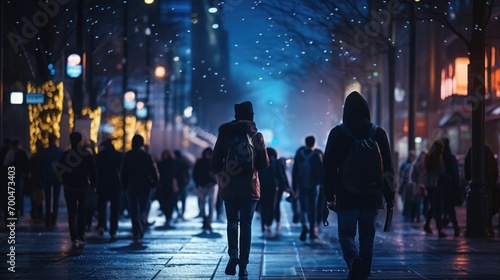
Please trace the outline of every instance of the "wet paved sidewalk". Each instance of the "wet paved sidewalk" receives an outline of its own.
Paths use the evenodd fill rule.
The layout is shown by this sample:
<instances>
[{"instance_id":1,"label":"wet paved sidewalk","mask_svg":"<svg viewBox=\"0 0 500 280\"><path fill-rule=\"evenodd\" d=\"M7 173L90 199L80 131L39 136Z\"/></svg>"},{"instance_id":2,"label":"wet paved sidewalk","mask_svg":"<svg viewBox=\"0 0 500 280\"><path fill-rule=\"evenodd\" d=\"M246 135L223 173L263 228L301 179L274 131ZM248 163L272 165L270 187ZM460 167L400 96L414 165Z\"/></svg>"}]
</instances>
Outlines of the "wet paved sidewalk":
<instances>
[{"instance_id":1,"label":"wet paved sidewalk","mask_svg":"<svg viewBox=\"0 0 500 280\"><path fill-rule=\"evenodd\" d=\"M228 276L223 273L228 260L225 227L225 223L213 223L214 232L210 234L201 232L201 219L193 218L197 213L196 198L189 196L187 219L175 224L175 230L162 227L164 219L157 216L157 205L153 205L149 220L157 221L146 234L142 243L137 244L131 243L130 230L131 226L128 220L121 220L117 241L110 244L108 235L100 236L94 231L87 233L87 244L83 250L72 250L64 214L62 214L55 229L48 230L42 225L31 225L26 221L19 223L15 231L15 272L7 271L10 245L6 243L9 232L3 224L0 236L0 279L238 279L238 276ZM399 215L394 218L393 232L384 234L381 230L385 212L380 212L371 279L500 279L500 238L478 239L453 238L452 228L445 229L449 237L442 239L424 234L420 226L401 223ZM321 242L299 241L300 225L291 223L290 204L282 202L282 234L263 239L259 220L256 216L253 228L253 240L249 267L249 279L346 279L347 273L338 242L335 214L330 214L330 226L321 228ZM465 208L459 208L460 226L465 229Z\"/></svg>"}]
</instances>

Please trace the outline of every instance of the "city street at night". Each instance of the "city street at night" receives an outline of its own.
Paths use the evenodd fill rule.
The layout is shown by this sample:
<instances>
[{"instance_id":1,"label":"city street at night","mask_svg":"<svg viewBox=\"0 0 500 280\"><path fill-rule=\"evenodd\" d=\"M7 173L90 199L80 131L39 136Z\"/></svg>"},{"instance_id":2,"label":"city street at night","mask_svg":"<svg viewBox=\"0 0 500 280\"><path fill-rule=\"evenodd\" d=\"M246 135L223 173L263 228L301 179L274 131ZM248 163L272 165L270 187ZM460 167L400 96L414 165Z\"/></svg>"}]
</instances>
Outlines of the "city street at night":
<instances>
[{"instance_id":1,"label":"city street at night","mask_svg":"<svg viewBox=\"0 0 500 280\"><path fill-rule=\"evenodd\" d=\"M224 223L213 223L214 233L202 233L200 218L193 218L197 215L196 197L189 196L185 222L177 222L174 230L162 227L164 219L156 215L157 204L153 204L150 214L150 221L156 221L141 243L133 244L130 235L130 223L128 219L121 220L117 241L109 244L107 234L99 237L95 230L87 233L87 245L81 250L72 250L64 212L54 230L46 230L43 225L34 226L26 222L20 224L16 230L16 262L15 273L7 272L6 255L2 253L1 278L8 279L235 279L239 277L224 275L224 269L228 260L225 227ZM381 231L385 214L380 211L378 219L371 279L498 279L500 273L498 248L500 242L499 238L479 239L459 237L454 239L452 228L444 229L449 237L443 238L423 233L422 225L403 223L399 215L395 215L392 232L385 233ZM263 238L258 217L254 218L251 254L249 268L249 279L347 279L347 269L341 255L337 236L336 215L332 212L329 217L330 226L321 228L321 241L299 241L300 224L292 224L290 204L282 201L282 231L279 236ZM459 225L465 230L464 207L458 207ZM7 252L7 244L2 242L0 251ZM1 240L5 240L6 230L1 231Z\"/></svg>"},{"instance_id":2,"label":"city street at night","mask_svg":"<svg viewBox=\"0 0 500 280\"><path fill-rule=\"evenodd\" d=\"M307 279L387 280L394 279L500 279L500 0L82 0L0 0L0 279L173 279L238 279L242 280ZM329 227L321 225L322 217L328 212Z\"/></svg>"}]
</instances>

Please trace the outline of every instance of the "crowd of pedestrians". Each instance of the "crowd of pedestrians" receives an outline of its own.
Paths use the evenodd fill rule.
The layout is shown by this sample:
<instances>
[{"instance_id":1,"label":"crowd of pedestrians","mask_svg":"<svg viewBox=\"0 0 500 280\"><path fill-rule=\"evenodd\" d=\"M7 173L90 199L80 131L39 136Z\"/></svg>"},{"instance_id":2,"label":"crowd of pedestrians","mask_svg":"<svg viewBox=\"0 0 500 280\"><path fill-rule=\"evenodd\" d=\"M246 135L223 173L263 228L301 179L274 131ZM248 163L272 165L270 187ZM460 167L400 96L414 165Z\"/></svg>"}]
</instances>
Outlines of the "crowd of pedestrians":
<instances>
[{"instance_id":1,"label":"crowd of pedestrians","mask_svg":"<svg viewBox=\"0 0 500 280\"><path fill-rule=\"evenodd\" d=\"M371 122L367 102L357 91L347 95L343 108L343 124L334 127L330 132L324 151L318 148L315 136L309 135L295 153L293 161L280 157L276 149L267 146L254 121L253 104L247 101L235 105L235 119L220 126L217 141L213 147L206 147L192 163L180 150L165 149L156 160L139 134L132 137L132 149L124 153L116 150L111 139L102 140L97 149L78 132L71 133L69 137L71 146L67 151L59 148L57 136L49 135L46 148L37 142L36 152L29 157L17 140L5 140L0 153L5 175L8 167L15 167L16 207L15 217L24 217L24 195L30 196L31 207L29 214L33 223L44 223L48 229L57 226L60 196L64 194L68 216L69 234L74 249L82 249L86 243L86 231L94 229L101 237L108 231L110 243L116 241L120 218L129 218L132 225L131 237L134 243L140 242L148 228L154 224L149 219L152 201L158 201L160 214L165 217L164 229L175 229L175 224L185 220L187 195L191 192L197 196L201 229L213 233L212 222L226 222L229 260L225 269L225 274L234 275L239 266L239 277L248 277L247 265L249 261L254 213L258 214L263 238L273 239L281 233L281 204L284 200L293 215L293 223L299 224L302 229L297 239L304 242L308 239L312 242L318 241L322 223L329 210L337 213L338 235L343 257L349 272L349 279L368 279L371 270L375 231L375 221L380 208L394 209L396 190L403 203L402 218L409 223L423 223L422 228L427 234L433 234L432 220L439 239L446 237L444 229L451 222L455 237L461 236L461 229L457 221L455 207L463 205L466 195L464 180L471 180L471 160L470 149L465 159L462 179L457 158L451 151L448 137L433 141L428 150L419 152L410 151L407 158L400 166L395 180L390 146L385 130ZM369 185L376 191L362 193L349 178L356 170L351 166L358 150L371 146L376 147L376 156L380 157L378 164L360 163L363 167L375 165L375 176L379 171L381 180ZM491 217L500 209L497 186L498 166L490 147L485 146L486 166L485 172L488 207L489 231L493 232ZM3 219L7 218L7 199L4 191L1 196ZM371 171L366 171L367 178L373 175ZM293 165L288 173L290 161Z\"/></svg>"}]
</instances>

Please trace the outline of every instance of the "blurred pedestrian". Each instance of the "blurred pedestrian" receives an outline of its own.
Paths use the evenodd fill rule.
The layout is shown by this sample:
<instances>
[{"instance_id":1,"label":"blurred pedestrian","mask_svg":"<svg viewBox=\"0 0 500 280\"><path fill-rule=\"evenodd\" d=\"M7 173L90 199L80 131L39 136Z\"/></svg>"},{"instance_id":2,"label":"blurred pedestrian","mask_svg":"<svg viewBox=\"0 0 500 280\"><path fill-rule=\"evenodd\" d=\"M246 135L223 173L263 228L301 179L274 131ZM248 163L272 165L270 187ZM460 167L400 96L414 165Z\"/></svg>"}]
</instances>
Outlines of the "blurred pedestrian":
<instances>
[{"instance_id":1,"label":"blurred pedestrian","mask_svg":"<svg viewBox=\"0 0 500 280\"><path fill-rule=\"evenodd\" d=\"M158 167L160 176L160 181L159 186L157 192L157 197L160 204L160 208L165 216L165 228L174 228L172 222L174 208L177 201L177 197L179 190L177 179L176 160L174 153L170 150L167 149L162 152L161 159L158 163Z\"/></svg>"},{"instance_id":2,"label":"blurred pedestrian","mask_svg":"<svg viewBox=\"0 0 500 280\"><path fill-rule=\"evenodd\" d=\"M413 196L413 186L410 182L410 170L414 161L416 157L415 151L411 150L409 153L407 158L401 165L399 170L398 191L403 203L403 215L404 221L410 221L411 203L412 203L411 196Z\"/></svg>"},{"instance_id":3,"label":"blurred pedestrian","mask_svg":"<svg viewBox=\"0 0 500 280\"><path fill-rule=\"evenodd\" d=\"M191 165L189 161L185 158L180 150L175 150L174 153L176 160L176 177L179 190L178 192L177 199L174 206L177 213L177 220L184 220L184 216L186 208L186 204L188 189L188 185L191 179L190 173ZM180 208L179 205L179 201L180 203Z\"/></svg>"},{"instance_id":4,"label":"blurred pedestrian","mask_svg":"<svg viewBox=\"0 0 500 280\"><path fill-rule=\"evenodd\" d=\"M275 235L272 232L271 227L274 221L276 221L276 234L279 234L281 227L280 223L279 210L281 197L279 197L288 186L288 182L285 173L284 173L282 164L278 159L278 155L275 149L268 147L267 150L266 148L270 163L268 167L259 171L259 177L261 192L261 196L259 201L260 207L262 230L263 233L266 238L271 238Z\"/></svg>"},{"instance_id":5,"label":"blurred pedestrian","mask_svg":"<svg viewBox=\"0 0 500 280\"><path fill-rule=\"evenodd\" d=\"M269 160L266 150L263 136L257 129L254 119L253 105L250 101L234 105L235 113L235 120L221 125L219 129L219 133L210 162L211 169L217 176L221 196L224 200L227 220L228 254L230 258L225 270L226 275L236 275L236 266L239 265L239 277L248 278L247 264L248 266L251 244L252 221L257 202L260 197L260 185L257 171L269 166Z\"/></svg>"},{"instance_id":6,"label":"blurred pedestrian","mask_svg":"<svg viewBox=\"0 0 500 280\"><path fill-rule=\"evenodd\" d=\"M200 210L200 214L203 219L203 229L205 230L212 231L212 223L215 211L215 206L219 191L219 187L217 184L215 176L212 175L210 168L210 159L213 152L212 148L208 147L203 150L202 155L196 162L193 169L193 179L195 183L199 206ZM206 208L208 202L208 212Z\"/></svg>"},{"instance_id":7,"label":"blurred pedestrian","mask_svg":"<svg viewBox=\"0 0 500 280\"><path fill-rule=\"evenodd\" d=\"M449 139L445 137L441 139L443 146L443 161L445 168L446 177L443 183L443 228L447 225L449 221L451 221L454 229L454 236L457 237L459 236L461 232L456 216L455 205L460 206L463 202L463 193L460 186L459 179L458 162L456 158L452 153L450 147Z\"/></svg>"},{"instance_id":8,"label":"blurred pedestrian","mask_svg":"<svg viewBox=\"0 0 500 280\"><path fill-rule=\"evenodd\" d=\"M410 170L410 182L405 191L405 203L408 202L409 210L409 221L413 223L420 223L420 218L422 214L422 209L425 204L427 204L427 201L423 202L425 197L427 196L425 186L425 160L426 152L421 151L413 163ZM424 215L427 215L427 210L425 210Z\"/></svg>"},{"instance_id":9,"label":"blurred pedestrian","mask_svg":"<svg viewBox=\"0 0 500 280\"><path fill-rule=\"evenodd\" d=\"M500 201L497 199L494 199L495 195L498 198L498 194L494 193L499 190L497 189L498 173L498 163L491 148L488 144L484 144L484 169L484 179L486 190L488 197L488 232L489 236L493 236L494 234L492 223L492 218L495 213L499 211L499 205ZM471 153L472 149L470 147L465 158L464 167L464 174L467 181L471 183L472 177L472 157Z\"/></svg>"},{"instance_id":10,"label":"blurred pedestrian","mask_svg":"<svg viewBox=\"0 0 500 280\"><path fill-rule=\"evenodd\" d=\"M118 220L121 194L122 190L120 175L120 170L123 158L123 155L114 148L111 139L107 139L101 142L99 152L96 157L96 162L98 178L97 192L98 196L98 234L101 235L108 229L107 224L107 203L110 202L109 225L110 241L115 241L118 227Z\"/></svg>"},{"instance_id":11,"label":"blurred pedestrian","mask_svg":"<svg viewBox=\"0 0 500 280\"><path fill-rule=\"evenodd\" d=\"M97 184L96 170L91 153L82 146L82 135L78 132L72 132L70 136L71 149L62 153L58 164L56 168L56 175L62 179L62 184L64 187L64 195L66 202L68 214L68 221L71 239L74 249L81 248L86 244L85 231L88 192L94 192Z\"/></svg>"},{"instance_id":12,"label":"blurred pedestrian","mask_svg":"<svg viewBox=\"0 0 500 280\"><path fill-rule=\"evenodd\" d=\"M59 203L61 188L61 182L55 172L54 164L59 161L63 151L58 146L58 139L55 135L52 134L48 136L49 146L42 151L42 167L41 174L45 197L45 226L56 226L59 209Z\"/></svg>"},{"instance_id":13,"label":"blurred pedestrian","mask_svg":"<svg viewBox=\"0 0 500 280\"><path fill-rule=\"evenodd\" d=\"M357 137L366 138L375 129L373 138L378 144L382 161L383 184L380 191L369 195L361 195L347 189L346 184L343 180L343 172L346 167L344 163L348 157L348 152L354 143L353 139L340 125L333 128L328 137L323 163L325 192L329 209L337 213L339 243L341 247L344 260L348 267L349 271L348 279L366 279L370 276L372 263L375 232L375 224L378 210L384 208L383 199L384 197L388 210L394 206L394 192L393 178L394 172L391 158L392 153L386 133L381 127L376 127L370 120L370 114L367 102L358 92L354 91L347 96L343 109L343 123L351 134ZM359 236L359 250L356 244L355 237L358 230ZM375 161L368 163L376 165Z\"/></svg>"},{"instance_id":14,"label":"blurred pedestrian","mask_svg":"<svg viewBox=\"0 0 500 280\"><path fill-rule=\"evenodd\" d=\"M43 210L44 192L42 181L42 176L41 172L42 166L42 156L43 146L41 142L36 142L36 152L32 154L29 160L29 174L26 186L30 197L31 207L30 215L32 222L37 223L42 221Z\"/></svg>"},{"instance_id":15,"label":"blurred pedestrian","mask_svg":"<svg viewBox=\"0 0 500 280\"><path fill-rule=\"evenodd\" d=\"M446 183L446 171L443 159L444 146L441 140L436 140L432 145L424 160L425 164L425 175L424 179L426 191L430 205L430 207L427 213L424 227L425 233L432 234L430 226L431 219L434 218L436 223L436 227L438 231L438 235L441 239L447 236L443 231L442 218L442 206L444 187Z\"/></svg>"},{"instance_id":16,"label":"blurred pedestrian","mask_svg":"<svg viewBox=\"0 0 500 280\"><path fill-rule=\"evenodd\" d=\"M314 136L307 136L305 139L305 145L298 149L295 155L292 173L292 182L293 190L298 198L300 207L300 219L302 226L302 230L299 238L301 241L305 241L308 233L310 235L310 239L314 240L318 238L315 228L320 221L317 221L317 216L316 212L318 208L317 203L319 188L322 183L323 176L322 173L322 153L315 148L315 142L316 140Z\"/></svg>"},{"instance_id":17,"label":"blurred pedestrian","mask_svg":"<svg viewBox=\"0 0 500 280\"><path fill-rule=\"evenodd\" d=\"M134 243L139 242L144 236L144 227L143 222L146 214L149 201L151 194L155 190L151 188L158 182L158 170L154 161L150 154L143 150L144 142L144 138L139 135L135 135L132 139L132 150L127 152L124 157L120 174L123 186L126 190L129 203L129 207L132 224L132 236Z\"/></svg>"}]
</instances>

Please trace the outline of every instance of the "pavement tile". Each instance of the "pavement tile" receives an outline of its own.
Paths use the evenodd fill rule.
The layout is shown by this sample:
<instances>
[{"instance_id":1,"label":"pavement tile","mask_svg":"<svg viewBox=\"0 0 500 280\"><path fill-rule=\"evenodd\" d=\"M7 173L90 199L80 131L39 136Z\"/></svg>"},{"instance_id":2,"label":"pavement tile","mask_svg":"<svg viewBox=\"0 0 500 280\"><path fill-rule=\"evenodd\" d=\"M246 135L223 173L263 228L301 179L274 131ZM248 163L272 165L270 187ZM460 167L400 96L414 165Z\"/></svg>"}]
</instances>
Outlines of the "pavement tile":
<instances>
[{"instance_id":1,"label":"pavement tile","mask_svg":"<svg viewBox=\"0 0 500 280\"><path fill-rule=\"evenodd\" d=\"M8 272L7 255L9 248L7 231L4 225L0 228L0 279L211 279L238 279L238 276L225 275L224 270L228 261L225 223L212 223L213 233L202 232L200 219L193 218L197 213L196 197L189 196L187 220L173 224L175 229L163 227L164 218L157 215L157 204L153 204L150 220L156 223L148 230L140 243L132 243L130 234L131 226L129 219L120 220L118 239L110 244L107 233L100 237L94 230L87 233L87 244L83 250L71 250L64 207L56 227L49 229L42 225L32 225L27 218L16 226L16 272ZM378 217L371 279L500 279L500 238L467 239L462 236L454 239L452 227L444 229L449 235L446 239L424 234L421 224L409 224L401 222L399 214L394 217L393 231L387 234L381 231L385 214L382 210ZM321 228L320 241L299 241L300 225L292 223L288 204L282 203L282 233L264 237L257 214L253 226L253 237L249 266L249 279L346 279L347 271L338 242L335 213L329 216L330 226ZM457 210L461 227L465 232L465 208L460 206Z\"/></svg>"}]
</instances>

